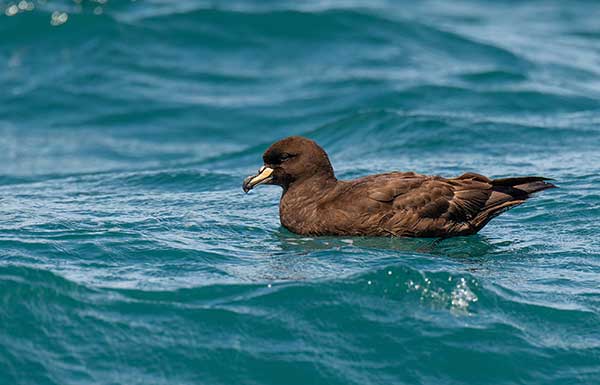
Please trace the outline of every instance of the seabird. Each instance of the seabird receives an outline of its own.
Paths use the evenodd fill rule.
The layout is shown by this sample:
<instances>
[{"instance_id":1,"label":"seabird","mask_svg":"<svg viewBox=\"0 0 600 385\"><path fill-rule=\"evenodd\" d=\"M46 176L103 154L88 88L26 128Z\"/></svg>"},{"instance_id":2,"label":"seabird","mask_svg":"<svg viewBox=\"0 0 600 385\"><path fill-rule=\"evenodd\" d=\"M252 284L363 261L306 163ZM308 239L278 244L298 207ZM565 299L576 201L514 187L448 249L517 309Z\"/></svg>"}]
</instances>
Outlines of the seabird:
<instances>
[{"instance_id":1,"label":"seabird","mask_svg":"<svg viewBox=\"0 0 600 385\"><path fill-rule=\"evenodd\" d=\"M281 224L292 232L304 235L431 237L442 237L463 236L477 233L493 218L511 208L521 204L536 192L555 187L543 177L533 176L492 179L476 173L467 173L454 178L423 175L412 172L392 172L367 176L349 181L337 180L327 154L316 142L303 137L293 136L278 141L269 147L263 155L264 165L257 174L247 177L243 183L243 189L246 193L258 185L265 184L278 185L283 188L279 209Z\"/></svg>"}]
</instances>

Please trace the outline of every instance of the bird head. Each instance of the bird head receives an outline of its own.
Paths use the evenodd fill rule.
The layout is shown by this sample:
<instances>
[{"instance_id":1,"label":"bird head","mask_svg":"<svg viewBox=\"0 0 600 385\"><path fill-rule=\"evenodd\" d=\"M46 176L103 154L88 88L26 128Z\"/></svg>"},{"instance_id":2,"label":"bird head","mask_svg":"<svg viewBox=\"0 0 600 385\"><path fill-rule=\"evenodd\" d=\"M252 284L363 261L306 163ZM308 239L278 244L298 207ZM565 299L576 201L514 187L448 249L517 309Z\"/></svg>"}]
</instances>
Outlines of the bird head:
<instances>
[{"instance_id":1,"label":"bird head","mask_svg":"<svg viewBox=\"0 0 600 385\"><path fill-rule=\"evenodd\" d=\"M324 150L315 142L309 139L298 136L292 136L276 142L269 147L263 155L264 164L259 170L257 174L249 176L243 181L243 190L247 193L256 186L262 184L278 185L287 190L292 184L296 184L315 177L334 178L334 172L328 157Z\"/></svg>"}]
</instances>

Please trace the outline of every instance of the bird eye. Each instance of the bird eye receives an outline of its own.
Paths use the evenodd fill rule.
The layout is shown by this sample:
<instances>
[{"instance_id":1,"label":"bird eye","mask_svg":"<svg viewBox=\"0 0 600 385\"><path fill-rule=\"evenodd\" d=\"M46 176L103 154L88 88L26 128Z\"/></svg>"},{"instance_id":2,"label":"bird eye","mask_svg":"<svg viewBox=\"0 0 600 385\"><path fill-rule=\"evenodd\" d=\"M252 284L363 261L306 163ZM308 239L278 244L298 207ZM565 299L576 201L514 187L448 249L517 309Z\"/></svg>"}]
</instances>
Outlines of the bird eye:
<instances>
[{"instance_id":1,"label":"bird eye","mask_svg":"<svg viewBox=\"0 0 600 385\"><path fill-rule=\"evenodd\" d=\"M281 153L280 159L282 162L287 160L291 158L292 156L292 155L287 153L283 153L282 155Z\"/></svg>"}]
</instances>

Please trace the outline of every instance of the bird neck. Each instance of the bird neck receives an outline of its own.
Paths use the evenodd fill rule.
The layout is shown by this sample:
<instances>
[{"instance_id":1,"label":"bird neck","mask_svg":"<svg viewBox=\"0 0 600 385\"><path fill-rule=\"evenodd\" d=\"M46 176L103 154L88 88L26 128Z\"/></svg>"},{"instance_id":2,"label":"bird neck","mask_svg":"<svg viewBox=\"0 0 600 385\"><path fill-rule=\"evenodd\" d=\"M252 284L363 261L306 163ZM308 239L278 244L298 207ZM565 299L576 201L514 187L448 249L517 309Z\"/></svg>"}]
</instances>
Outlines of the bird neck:
<instances>
[{"instance_id":1,"label":"bird neck","mask_svg":"<svg viewBox=\"0 0 600 385\"><path fill-rule=\"evenodd\" d=\"M282 198L289 193L293 195L298 194L307 197L313 197L317 198L320 194L324 193L327 189L335 185L337 180L333 172L321 172L302 179L291 182L290 184L284 187Z\"/></svg>"},{"instance_id":2,"label":"bird neck","mask_svg":"<svg viewBox=\"0 0 600 385\"><path fill-rule=\"evenodd\" d=\"M337 179L333 176L314 176L310 178L290 184L288 188L283 191L279 206L280 220L282 225L291 231L300 234L315 233L318 229L318 224L322 215L322 200L327 198L335 188L337 184Z\"/></svg>"}]
</instances>

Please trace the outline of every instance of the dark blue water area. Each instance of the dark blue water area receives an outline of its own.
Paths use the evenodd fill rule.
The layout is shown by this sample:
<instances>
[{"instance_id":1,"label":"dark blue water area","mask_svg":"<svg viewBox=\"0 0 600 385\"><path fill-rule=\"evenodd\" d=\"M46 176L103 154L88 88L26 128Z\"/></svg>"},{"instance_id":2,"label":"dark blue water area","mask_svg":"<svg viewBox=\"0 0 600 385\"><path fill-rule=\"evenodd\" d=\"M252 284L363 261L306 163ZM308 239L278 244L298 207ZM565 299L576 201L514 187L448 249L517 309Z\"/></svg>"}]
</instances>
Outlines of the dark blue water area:
<instances>
[{"instance_id":1,"label":"dark blue water area","mask_svg":"<svg viewBox=\"0 0 600 385\"><path fill-rule=\"evenodd\" d=\"M600 6L596 1L250 1L104 1L0 1L0 384L593 384L600 380ZM278 187L262 187L244 195L241 180L262 166L261 154L273 141L292 134L311 137L327 149L337 174L342 180L395 169L451 177L469 171L496 177L537 174L553 178L560 188L546 191L494 220L477 235L444 240L299 236L286 231L278 221Z\"/></svg>"}]
</instances>

